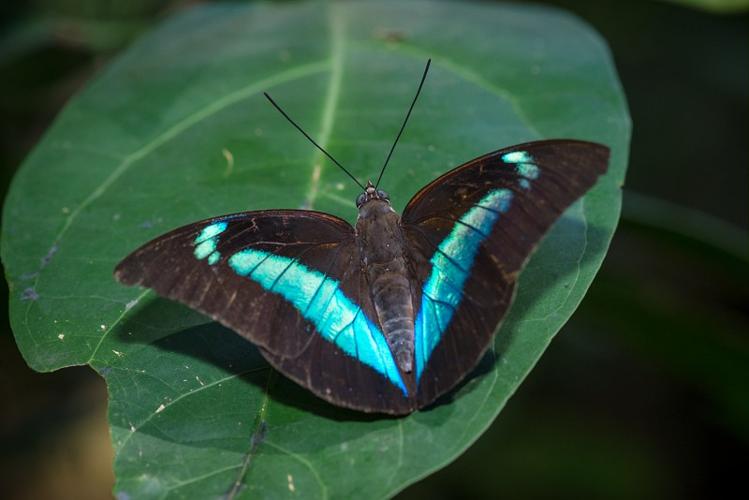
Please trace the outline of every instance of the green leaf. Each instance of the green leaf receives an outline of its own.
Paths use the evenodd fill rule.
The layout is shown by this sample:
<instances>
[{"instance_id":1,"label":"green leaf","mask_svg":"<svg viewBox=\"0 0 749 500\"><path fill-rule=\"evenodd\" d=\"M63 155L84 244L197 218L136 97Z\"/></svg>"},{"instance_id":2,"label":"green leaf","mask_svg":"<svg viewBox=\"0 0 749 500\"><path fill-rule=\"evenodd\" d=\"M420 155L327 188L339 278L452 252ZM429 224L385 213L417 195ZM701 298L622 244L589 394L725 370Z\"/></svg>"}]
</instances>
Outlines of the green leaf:
<instances>
[{"instance_id":1,"label":"green leaf","mask_svg":"<svg viewBox=\"0 0 749 500\"><path fill-rule=\"evenodd\" d=\"M180 14L130 48L70 103L15 177L4 209L2 254L11 291L10 312L17 343L29 365L42 372L88 362L107 380L118 492L133 498L286 496L378 498L388 496L453 460L487 428L581 300L603 258L618 219L630 129L625 101L605 44L590 28L563 12L536 7L414 2L382 3L209 5ZM492 351L475 375L442 404L398 420L334 409L269 369L252 346L199 314L143 291L120 286L111 278L114 265L138 245L174 227L208 216L250 209L308 206L354 220L356 187L326 161L261 97L265 89L362 180L375 175L401 122L428 56L434 58L429 80L383 182L398 210L420 186L466 160L506 145L546 137L576 137L606 143L613 151L609 173L557 223L522 275L518 297Z\"/></svg>"}]
</instances>

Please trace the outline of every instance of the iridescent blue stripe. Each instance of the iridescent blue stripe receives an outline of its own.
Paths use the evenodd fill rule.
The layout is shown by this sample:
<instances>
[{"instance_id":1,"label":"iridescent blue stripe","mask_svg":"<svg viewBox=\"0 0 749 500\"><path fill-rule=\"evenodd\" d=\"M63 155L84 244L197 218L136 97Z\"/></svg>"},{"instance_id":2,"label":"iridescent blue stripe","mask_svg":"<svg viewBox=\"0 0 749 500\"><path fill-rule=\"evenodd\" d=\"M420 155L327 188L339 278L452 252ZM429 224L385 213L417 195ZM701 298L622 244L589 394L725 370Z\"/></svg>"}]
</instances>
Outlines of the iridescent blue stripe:
<instances>
[{"instance_id":1,"label":"iridescent blue stripe","mask_svg":"<svg viewBox=\"0 0 749 500\"><path fill-rule=\"evenodd\" d=\"M267 291L279 294L287 300L308 320L314 325L318 333L326 340L333 343L347 354L379 372L395 385L407 396L407 390L384 335L366 316L360 307L351 301L341 290L339 282L317 271L308 268L297 260L263 251L250 249L245 249L231 256L227 262L238 275L247 277L258 283Z\"/></svg>"},{"instance_id":2,"label":"iridescent blue stripe","mask_svg":"<svg viewBox=\"0 0 749 500\"><path fill-rule=\"evenodd\" d=\"M449 235L440 243L437 250L431 258L432 270L423 288L421 306L415 322L415 353L416 377L418 382L431 355L447 329L454 314L462 298L464 285L469 276L476 256L481 245L491 232L500 215L508 210L512 202L513 194L509 189L497 189L491 191L461 217L455 224Z\"/></svg>"}]
</instances>

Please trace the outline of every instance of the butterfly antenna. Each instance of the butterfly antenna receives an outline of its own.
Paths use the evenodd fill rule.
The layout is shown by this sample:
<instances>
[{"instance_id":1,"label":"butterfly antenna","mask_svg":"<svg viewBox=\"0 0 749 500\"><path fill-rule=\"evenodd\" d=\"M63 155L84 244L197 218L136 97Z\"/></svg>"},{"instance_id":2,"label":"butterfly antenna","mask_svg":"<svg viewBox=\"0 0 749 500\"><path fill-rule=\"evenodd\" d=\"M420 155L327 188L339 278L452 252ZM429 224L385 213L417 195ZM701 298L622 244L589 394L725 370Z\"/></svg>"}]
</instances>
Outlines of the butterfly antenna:
<instances>
[{"instance_id":1,"label":"butterfly antenna","mask_svg":"<svg viewBox=\"0 0 749 500\"><path fill-rule=\"evenodd\" d=\"M420 82L416 93L401 127L382 167L376 183L375 187L379 186L380 181L384 173L385 169L404 130L412 111L421 91L431 64L431 57L427 62Z\"/></svg>"},{"instance_id":2,"label":"butterfly antenna","mask_svg":"<svg viewBox=\"0 0 749 500\"><path fill-rule=\"evenodd\" d=\"M366 188L344 167L321 146L308 135L295 121L291 119L285 111L270 97L268 93L264 92L265 96L276 109L300 132L315 146L341 169L364 191Z\"/></svg>"}]
</instances>

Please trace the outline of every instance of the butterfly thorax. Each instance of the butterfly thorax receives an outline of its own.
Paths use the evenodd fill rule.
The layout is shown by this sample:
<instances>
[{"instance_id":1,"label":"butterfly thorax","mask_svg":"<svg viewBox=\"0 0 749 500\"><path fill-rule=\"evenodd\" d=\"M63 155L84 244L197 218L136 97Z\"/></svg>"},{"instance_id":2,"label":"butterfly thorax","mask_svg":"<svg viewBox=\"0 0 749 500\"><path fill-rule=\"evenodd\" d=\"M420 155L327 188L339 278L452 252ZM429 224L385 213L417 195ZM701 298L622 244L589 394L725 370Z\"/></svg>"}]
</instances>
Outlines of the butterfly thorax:
<instances>
[{"instance_id":1,"label":"butterfly thorax","mask_svg":"<svg viewBox=\"0 0 749 500\"><path fill-rule=\"evenodd\" d=\"M370 199L359 207L359 215L356 226L356 232L363 270L368 282L372 301L378 321L399 366L403 372L410 373L412 369L414 342L414 309L406 256L406 244L401 229L399 216L385 199Z\"/></svg>"}]
</instances>

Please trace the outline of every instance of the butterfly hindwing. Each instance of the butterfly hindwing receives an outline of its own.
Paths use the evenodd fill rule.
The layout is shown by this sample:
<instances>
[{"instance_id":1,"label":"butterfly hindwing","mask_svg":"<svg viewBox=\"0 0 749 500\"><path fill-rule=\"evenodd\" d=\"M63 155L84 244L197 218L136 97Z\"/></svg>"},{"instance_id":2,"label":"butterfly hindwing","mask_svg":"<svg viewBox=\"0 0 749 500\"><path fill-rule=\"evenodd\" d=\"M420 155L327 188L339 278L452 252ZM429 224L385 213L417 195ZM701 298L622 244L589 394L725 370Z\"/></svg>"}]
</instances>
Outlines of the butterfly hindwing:
<instances>
[{"instance_id":1,"label":"butterfly hindwing","mask_svg":"<svg viewBox=\"0 0 749 500\"><path fill-rule=\"evenodd\" d=\"M371 355L378 355L377 350L366 346L367 337L360 336L361 343L350 337L349 344L356 355L345 355L341 349L330 349L322 338L316 335L305 349L292 357L285 357L265 353L268 360L281 371L291 378L305 385L303 378L309 377L320 382L321 390L318 394L337 405L372 412L396 414L409 413L415 409L412 394L413 384L407 375L399 380L391 380L384 376L372 376L372 370L361 362L363 352L367 351ZM363 273L353 271L359 266L351 265L347 274L340 279L346 284L345 289L351 290L351 296L357 296L363 311L373 311L369 290L369 286ZM378 353L386 358L391 370L397 370L389 348L386 352ZM370 345L375 337L369 335Z\"/></svg>"},{"instance_id":2,"label":"butterfly hindwing","mask_svg":"<svg viewBox=\"0 0 749 500\"><path fill-rule=\"evenodd\" d=\"M451 171L429 184L412 198L403 213L402 226L410 247L417 287L415 333L415 356L418 406L423 406L450 389L480 361L512 299L518 273L544 234L568 206L586 192L607 169L608 149L598 144L569 140L551 140L518 145L483 156Z\"/></svg>"},{"instance_id":3,"label":"butterfly hindwing","mask_svg":"<svg viewBox=\"0 0 749 500\"><path fill-rule=\"evenodd\" d=\"M114 274L125 284L148 286L161 295L181 302L208 315L256 344L271 363L300 384L336 404L369 411L387 411L386 405L407 408L406 386L375 318L361 271L353 228L343 220L317 212L294 210L276 210L244 213L210 219L179 228L141 247L118 265Z\"/></svg>"}]
</instances>

